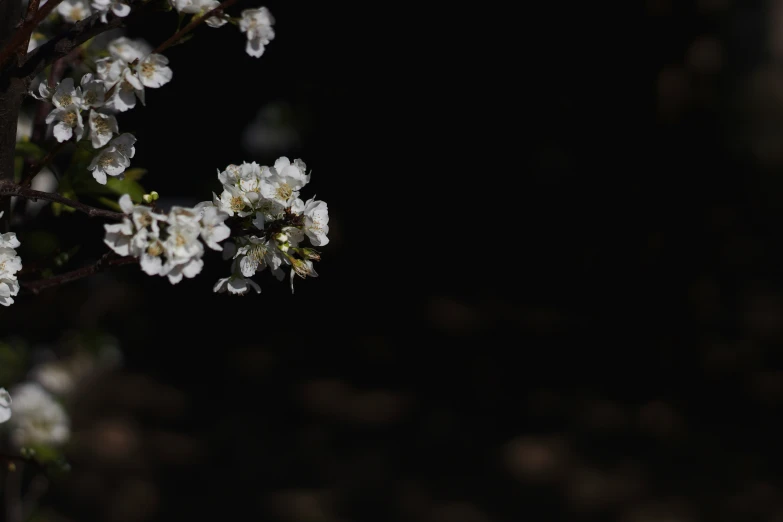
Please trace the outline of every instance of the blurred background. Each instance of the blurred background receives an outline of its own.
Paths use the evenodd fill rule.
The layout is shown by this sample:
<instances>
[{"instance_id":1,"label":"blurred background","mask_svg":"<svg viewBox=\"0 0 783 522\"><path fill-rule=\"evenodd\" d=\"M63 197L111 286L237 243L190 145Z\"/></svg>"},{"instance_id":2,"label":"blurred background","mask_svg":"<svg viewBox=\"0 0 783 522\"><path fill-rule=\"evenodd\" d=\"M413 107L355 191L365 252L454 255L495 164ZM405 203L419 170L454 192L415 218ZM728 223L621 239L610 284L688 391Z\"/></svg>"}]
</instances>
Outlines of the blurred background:
<instances>
[{"instance_id":1,"label":"blurred background","mask_svg":"<svg viewBox=\"0 0 783 522\"><path fill-rule=\"evenodd\" d=\"M161 204L194 204L218 189L216 169L245 160L268 164L281 155L303 159L314 174L304 193L329 202L331 233L316 279L297 280L295 293L262 272L260 296L213 295L211 286L229 270L218 254L207 254L204 273L175 287L129 266L19 300L3 312L1 331L9 352L38 360L108 346L122 355L78 388L71 402L73 437L66 449L71 473L51 481L36 513L39 520L137 522L197 517L300 522L384 521L513 522L524 520L659 522L782 521L783 314L783 1L648 0L640 24L617 23L626 37L608 37L603 25L560 6L530 8L518 22L454 9L426 15L414 8L269 2L277 35L259 61L244 55L244 40L236 30L202 28L194 39L167 52L175 80L148 94L147 105L119 116L120 126L139 137L133 165L150 169L143 186L161 193ZM85 244L66 269L88 263L102 253L101 224L77 214L55 219L45 207L37 220L17 229L23 246L38 230L49 229L63 245ZM172 34L174 14L131 27L127 34L157 44ZM28 469L21 487L37 492Z\"/></svg>"}]
</instances>

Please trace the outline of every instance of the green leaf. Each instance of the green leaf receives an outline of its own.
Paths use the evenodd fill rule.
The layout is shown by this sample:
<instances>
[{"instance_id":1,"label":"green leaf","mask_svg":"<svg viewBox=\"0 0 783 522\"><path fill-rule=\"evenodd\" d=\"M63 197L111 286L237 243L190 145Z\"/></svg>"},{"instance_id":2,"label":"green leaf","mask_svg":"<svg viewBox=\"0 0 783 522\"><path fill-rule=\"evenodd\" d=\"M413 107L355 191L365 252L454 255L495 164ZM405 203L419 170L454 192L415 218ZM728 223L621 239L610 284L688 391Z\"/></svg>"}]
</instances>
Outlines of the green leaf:
<instances>
[{"instance_id":1,"label":"green leaf","mask_svg":"<svg viewBox=\"0 0 783 522\"><path fill-rule=\"evenodd\" d=\"M16 144L15 154L19 156L37 161L42 159L46 155L46 151L37 145L29 141L21 141Z\"/></svg>"},{"instance_id":2,"label":"green leaf","mask_svg":"<svg viewBox=\"0 0 783 522\"><path fill-rule=\"evenodd\" d=\"M117 211L122 212L122 210L119 204L115 201L105 197L100 197L99 196L98 201L102 203L106 206L113 210Z\"/></svg>"},{"instance_id":3,"label":"green leaf","mask_svg":"<svg viewBox=\"0 0 783 522\"><path fill-rule=\"evenodd\" d=\"M21 156L17 156L14 160L14 177L16 182L21 181L22 174L24 166L24 160Z\"/></svg>"},{"instance_id":4,"label":"green leaf","mask_svg":"<svg viewBox=\"0 0 783 522\"><path fill-rule=\"evenodd\" d=\"M142 203L142 198L145 192L144 188L138 183L132 179L125 178L121 180L117 178L111 177L107 180L106 187L108 188L114 193L120 195L129 194L133 202L138 203Z\"/></svg>"},{"instance_id":5,"label":"green leaf","mask_svg":"<svg viewBox=\"0 0 783 522\"><path fill-rule=\"evenodd\" d=\"M133 181L137 181L140 179L148 172L147 169L141 168L133 168L125 170L124 175L124 179L129 179Z\"/></svg>"}]
</instances>

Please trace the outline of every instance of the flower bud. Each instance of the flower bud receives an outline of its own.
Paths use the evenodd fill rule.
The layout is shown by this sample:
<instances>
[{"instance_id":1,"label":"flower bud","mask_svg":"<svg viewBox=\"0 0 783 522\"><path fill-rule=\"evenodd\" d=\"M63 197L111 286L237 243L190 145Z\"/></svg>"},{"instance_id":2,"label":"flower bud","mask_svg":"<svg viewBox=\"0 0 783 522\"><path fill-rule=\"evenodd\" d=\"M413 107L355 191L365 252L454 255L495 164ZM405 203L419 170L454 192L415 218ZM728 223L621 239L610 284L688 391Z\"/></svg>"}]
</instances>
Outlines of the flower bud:
<instances>
[{"instance_id":1,"label":"flower bud","mask_svg":"<svg viewBox=\"0 0 783 522\"><path fill-rule=\"evenodd\" d=\"M313 268L312 261L306 260L297 259L289 256L289 259L296 274L303 278L308 276L313 277L317 277L318 275Z\"/></svg>"},{"instance_id":2,"label":"flower bud","mask_svg":"<svg viewBox=\"0 0 783 522\"><path fill-rule=\"evenodd\" d=\"M278 233L275 237L275 240L280 243L284 243L288 241L288 236L287 234L280 232L282 233Z\"/></svg>"},{"instance_id":3,"label":"flower bud","mask_svg":"<svg viewBox=\"0 0 783 522\"><path fill-rule=\"evenodd\" d=\"M154 201L158 200L159 199L159 195L156 191L152 191L150 194L151 200Z\"/></svg>"},{"instance_id":4,"label":"flower bud","mask_svg":"<svg viewBox=\"0 0 783 522\"><path fill-rule=\"evenodd\" d=\"M309 248L302 248L298 249L298 253L304 258L316 261L320 261L321 257L319 252L317 250Z\"/></svg>"},{"instance_id":5,"label":"flower bud","mask_svg":"<svg viewBox=\"0 0 783 522\"><path fill-rule=\"evenodd\" d=\"M151 203L152 199L151 195L149 194L144 194L142 197L143 201L146 203Z\"/></svg>"}]
</instances>

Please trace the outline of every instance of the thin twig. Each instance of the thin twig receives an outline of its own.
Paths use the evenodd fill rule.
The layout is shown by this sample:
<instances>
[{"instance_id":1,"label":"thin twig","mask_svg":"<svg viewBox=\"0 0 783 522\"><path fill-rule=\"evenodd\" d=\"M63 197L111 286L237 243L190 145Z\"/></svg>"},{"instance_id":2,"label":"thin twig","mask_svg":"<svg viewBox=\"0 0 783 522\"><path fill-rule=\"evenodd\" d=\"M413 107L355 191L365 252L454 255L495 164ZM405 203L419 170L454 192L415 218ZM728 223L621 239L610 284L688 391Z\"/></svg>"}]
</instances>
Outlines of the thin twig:
<instances>
[{"instance_id":1,"label":"thin twig","mask_svg":"<svg viewBox=\"0 0 783 522\"><path fill-rule=\"evenodd\" d=\"M30 0L28 5L27 12L25 16L25 21L30 21L34 17L38 10L39 6L40 0ZM25 56L26 56L32 34L32 32L28 36L24 42L17 51L17 59L20 66L23 61Z\"/></svg>"},{"instance_id":2,"label":"thin twig","mask_svg":"<svg viewBox=\"0 0 783 522\"><path fill-rule=\"evenodd\" d=\"M122 220L125 216L123 213L96 208L85 204L62 196L58 194L38 191L7 182L0 182L0 196L15 196L32 200L43 200L61 203L83 212L91 217L102 217L117 220Z\"/></svg>"},{"instance_id":3,"label":"thin twig","mask_svg":"<svg viewBox=\"0 0 783 522\"><path fill-rule=\"evenodd\" d=\"M16 71L12 71L13 75L24 79L28 84L47 66L56 60L67 55L80 45L94 37L110 30L121 27L153 8L159 2L151 1L143 3L130 3L133 10L127 17L118 17L113 14L109 16L107 23L101 22L101 13L96 13L87 18L76 23L70 29L55 36L44 44L38 47L26 56L25 63Z\"/></svg>"},{"instance_id":4,"label":"thin twig","mask_svg":"<svg viewBox=\"0 0 783 522\"><path fill-rule=\"evenodd\" d=\"M118 257L114 252L107 252L93 264L68 272L55 276L40 280L28 282L20 282L21 286L31 292L37 294L42 290L77 280L92 275L109 267L125 265L138 262L138 259L131 256Z\"/></svg>"},{"instance_id":5,"label":"thin twig","mask_svg":"<svg viewBox=\"0 0 783 522\"><path fill-rule=\"evenodd\" d=\"M0 70L15 52L24 42L28 42L32 33L42 20L43 20L60 4L62 0L49 0L44 6L37 10L32 19L26 19L25 21L8 42L0 51Z\"/></svg>"},{"instance_id":6,"label":"thin twig","mask_svg":"<svg viewBox=\"0 0 783 522\"><path fill-rule=\"evenodd\" d=\"M195 17L184 27L178 31L171 37L158 46L153 52L155 54L159 54L180 40L183 36L214 15L237 2L239 0L227 0L222 3L202 16Z\"/></svg>"}]
</instances>

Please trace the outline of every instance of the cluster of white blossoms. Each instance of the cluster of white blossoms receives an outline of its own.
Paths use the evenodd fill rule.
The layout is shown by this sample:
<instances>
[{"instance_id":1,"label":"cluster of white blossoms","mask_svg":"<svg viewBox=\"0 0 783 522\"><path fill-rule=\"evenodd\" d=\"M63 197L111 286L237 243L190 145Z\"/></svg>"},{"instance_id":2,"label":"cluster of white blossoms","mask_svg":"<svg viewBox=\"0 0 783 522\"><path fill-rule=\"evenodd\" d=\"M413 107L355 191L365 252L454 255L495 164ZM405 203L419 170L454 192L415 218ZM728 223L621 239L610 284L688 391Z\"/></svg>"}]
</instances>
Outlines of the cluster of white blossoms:
<instances>
[{"instance_id":1,"label":"cluster of white blossoms","mask_svg":"<svg viewBox=\"0 0 783 522\"><path fill-rule=\"evenodd\" d=\"M204 202L192 208L173 206L167 214L157 213L152 207L133 204L130 197L126 194L120 198L119 203L126 216L121 223L104 225L106 230L105 243L116 253L123 256L133 256L139 258L142 270L149 275L166 276L172 284L179 283L183 277L193 278L203 269L204 244L215 250L223 250L218 243L229 237L230 229L224 222L229 216L219 210L209 202Z\"/></svg>"},{"instance_id":2,"label":"cluster of white blossoms","mask_svg":"<svg viewBox=\"0 0 783 522\"><path fill-rule=\"evenodd\" d=\"M14 303L13 297L18 294L20 287L17 278L16 273L21 270L22 266L21 258L17 255L15 248L19 247L20 243L14 232L9 232L4 234L0 234L0 305L9 306ZM4 212L0 212L1 218Z\"/></svg>"},{"instance_id":3,"label":"cluster of white blossoms","mask_svg":"<svg viewBox=\"0 0 783 522\"><path fill-rule=\"evenodd\" d=\"M247 54L254 57L262 56L264 49L274 38L275 34L273 29L274 19L266 7L242 10L240 18L233 18L219 10L204 22L209 26L217 29L229 23L237 25L242 33L247 36L246 50ZM109 11L119 17L124 17L131 13L131 6L121 0L92 0L91 4L85 0L63 0L57 7L58 12L65 22L75 23L92 15L94 11L100 13L102 22L106 23ZM201 17L220 6L220 2L216 0L169 0L171 7L179 13Z\"/></svg>"},{"instance_id":4,"label":"cluster of white blossoms","mask_svg":"<svg viewBox=\"0 0 783 522\"><path fill-rule=\"evenodd\" d=\"M253 57L262 57L265 48L274 38L275 34L273 29L274 19L266 7L242 10L240 18L233 18L224 13L219 12L205 21L208 26L215 28L221 27L228 23L236 24L242 33L245 33L247 38L246 49L247 54ZM169 0L172 7L178 12L184 14L192 14L196 16L202 16L220 6L219 0Z\"/></svg>"},{"instance_id":5,"label":"cluster of white blossoms","mask_svg":"<svg viewBox=\"0 0 783 522\"><path fill-rule=\"evenodd\" d=\"M328 245L328 208L325 202L312 199L305 202L299 198L300 191L310 180L305 163L297 159L292 163L287 157L281 157L270 167L246 162L240 165L230 165L222 172L218 172L218 178L224 187L221 195L213 194L214 206L238 220L243 233L235 235L224 251L224 259L233 258L231 275L218 281L214 288L216 292L227 291L234 294L246 294L250 287L260 293L260 287L248 278L267 268L280 281L286 276L283 267L291 266L291 287L293 292L294 275L318 277L312 262L320 259L320 254L316 250L301 246L306 236L314 247Z\"/></svg>"},{"instance_id":6,"label":"cluster of white blossoms","mask_svg":"<svg viewBox=\"0 0 783 522\"><path fill-rule=\"evenodd\" d=\"M134 144L137 139L130 133L120 134L115 112L123 112L135 107L137 98L144 104L145 88L157 88L169 82L173 75L164 56L150 52L151 48L143 41L119 37L108 44L109 56L96 61L97 76L89 73L84 75L77 87L72 78L63 79L52 91L44 80L39 84L38 93L32 93L35 98L49 101L55 106L46 118L46 123L53 125L53 134L60 143L75 138L77 142L84 137L86 119L92 146L99 151L88 167L99 184L106 184L107 176L121 177L130 164L135 152ZM84 117L81 111L88 111L88 116Z\"/></svg>"},{"instance_id":7,"label":"cluster of white blossoms","mask_svg":"<svg viewBox=\"0 0 783 522\"><path fill-rule=\"evenodd\" d=\"M75 23L92 15L94 11L101 14L101 21L106 24L109 11L119 17L126 17L131 11L130 5L120 0L94 0L89 4L82 0L63 0L57 7L58 12L65 22Z\"/></svg>"},{"instance_id":8,"label":"cluster of white blossoms","mask_svg":"<svg viewBox=\"0 0 783 522\"><path fill-rule=\"evenodd\" d=\"M119 362L117 347L110 342L100 346L97 354L81 351L63 359L48 359L37 364L29 371L27 380L13 387L10 394L5 388L0 388L0 424L9 421L12 442L16 447L45 446L60 446L70 439L70 418L61 401L69 401L81 382L106 371L114 369Z\"/></svg>"}]
</instances>

